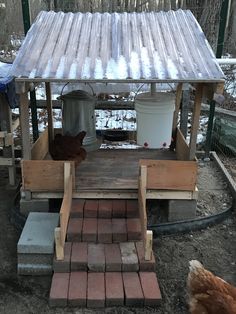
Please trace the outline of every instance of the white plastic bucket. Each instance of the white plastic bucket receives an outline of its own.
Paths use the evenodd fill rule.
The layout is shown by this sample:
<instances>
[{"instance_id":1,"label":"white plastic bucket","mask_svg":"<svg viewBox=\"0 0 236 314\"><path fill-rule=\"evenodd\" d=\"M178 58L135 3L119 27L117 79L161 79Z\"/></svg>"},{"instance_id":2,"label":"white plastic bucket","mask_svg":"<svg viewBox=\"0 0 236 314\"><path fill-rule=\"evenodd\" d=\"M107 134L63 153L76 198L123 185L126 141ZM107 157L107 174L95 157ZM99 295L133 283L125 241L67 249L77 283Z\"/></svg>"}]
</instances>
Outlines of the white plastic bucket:
<instances>
[{"instance_id":1,"label":"white plastic bucket","mask_svg":"<svg viewBox=\"0 0 236 314\"><path fill-rule=\"evenodd\" d=\"M175 109L175 95L172 93L159 92L152 95L149 93L143 93L137 96L135 101L135 105L137 120L137 144L149 148L168 148L171 142L173 117L173 113Z\"/></svg>"}]
</instances>

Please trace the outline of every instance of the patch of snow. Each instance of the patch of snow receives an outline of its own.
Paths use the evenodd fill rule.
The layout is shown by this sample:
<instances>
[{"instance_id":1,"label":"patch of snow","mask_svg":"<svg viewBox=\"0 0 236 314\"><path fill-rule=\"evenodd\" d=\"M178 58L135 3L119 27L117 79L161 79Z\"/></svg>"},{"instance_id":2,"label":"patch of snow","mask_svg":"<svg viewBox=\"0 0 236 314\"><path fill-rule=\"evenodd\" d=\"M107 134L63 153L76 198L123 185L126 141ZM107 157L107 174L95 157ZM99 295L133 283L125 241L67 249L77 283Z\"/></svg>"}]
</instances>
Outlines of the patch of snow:
<instances>
[{"instance_id":1,"label":"patch of snow","mask_svg":"<svg viewBox=\"0 0 236 314\"><path fill-rule=\"evenodd\" d=\"M145 78L150 78L151 76L151 66L147 47L142 47L141 50L142 69L143 74Z\"/></svg>"},{"instance_id":2,"label":"patch of snow","mask_svg":"<svg viewBox=\"0 0 236 314\"><path fill-rule=\"evenodd\" d=\"M90 77L90 63L91 61L89 57L86 57L85 62L82 68L82 73L81 75L82 79L89 79Z\"/></svg>"},{"instance_id":3,"label":"patch of snow","mask_svg":"<svg viewBox=\"0 0 236 314\"><path fill-rule=\"evenodd\" d=\"M95 67L95 71L94 75L95 79L103 79L103 70L102 63L101 59L98 59L97 57Z\"/></svg>"},{"instance_id":4,"label":"patch of snow","mask_svg":"<svg viewBox=\"0 0 236 314\"><path fill-rule=\"evenodd\" d=\"M56 72L56 78L61 79L59 78L63 78L64 69L65 65L65 56L62 56L60 60L60 62Z\"/></svg>"},{"instance_id":5,"label":"patch of snow","mask_svg":"<svg viewBox=\"0 0 236 314\"><path fill-rule=\"evenodd\" d=\"M132 51L131 53L130 60L130 64L131 76L133 79L137 79L140 78L140 66L139 57L137 53L138 52Z\"/></svg>"},{"instance_id":6,"label":"patch of snow","mask_svg":"<svg viewBox=\"0 0 236 314\"><path fill-rule=\"evenodd\" d=\"M120 55L118 60L117 71L118 79L126 79L128 76L127 64L124 56Z\"/></svg>"},{"instance_id":7,"label":"patch of snow","mask_svg":"<svg viewBox=\"0 0 236 314\"><path fill-rule=\"evenodd\" d=\"M167 61L167 66L170 78L174 79L178 79L178 71L175 65L171 59L169 57Z\"/></svg>"}]
</instances>

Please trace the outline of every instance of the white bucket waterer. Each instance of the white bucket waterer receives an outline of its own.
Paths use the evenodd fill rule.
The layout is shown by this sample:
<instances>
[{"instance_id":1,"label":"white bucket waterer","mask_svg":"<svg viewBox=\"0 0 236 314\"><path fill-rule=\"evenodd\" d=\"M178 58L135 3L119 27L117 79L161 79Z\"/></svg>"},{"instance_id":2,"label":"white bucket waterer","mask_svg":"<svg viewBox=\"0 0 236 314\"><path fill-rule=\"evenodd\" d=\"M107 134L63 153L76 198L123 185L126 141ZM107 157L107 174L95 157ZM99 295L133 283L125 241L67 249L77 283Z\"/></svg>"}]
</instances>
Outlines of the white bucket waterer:
<instances>
[{"instance_id":1,"label":"white bucket waterer","mask_svg":"<svg viewBox=\"0 0 236 314\"><path fill-rule=\"evenodd\" d=\"M168 148L171 142L172 133L173 113L175 109L175 96L173 93L163 92L157 92L153 94L149 93L143 93L138 95L135 100L135 106L137 121L137 144L149 148Z\"/></svg>"}]
</instances>

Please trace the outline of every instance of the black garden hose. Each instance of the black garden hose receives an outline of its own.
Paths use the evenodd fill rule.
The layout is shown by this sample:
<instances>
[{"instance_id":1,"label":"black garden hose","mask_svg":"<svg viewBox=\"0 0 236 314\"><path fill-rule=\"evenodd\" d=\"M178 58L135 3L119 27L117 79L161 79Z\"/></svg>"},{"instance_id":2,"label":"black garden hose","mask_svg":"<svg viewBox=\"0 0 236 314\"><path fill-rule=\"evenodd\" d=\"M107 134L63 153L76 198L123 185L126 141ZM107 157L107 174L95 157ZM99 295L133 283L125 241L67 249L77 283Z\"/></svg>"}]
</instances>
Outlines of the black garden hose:
<instances>
[{"instance_id":1,"label":"black garden hose","mask_svg":"<svg viewBox=\"0 0 236 314\"><path fill-rule=\"evenodd\" d=\"M231 207L216 214L205 217L175 222L148 225L148 229L153 231L154 235L154 236L163 235L168 235L180 233L185 233L193 231L201 230L206 228L217 224L222 222L223 221L231 215L233 210L233 206L231 206Z\"/></svg>"}]
</instances>

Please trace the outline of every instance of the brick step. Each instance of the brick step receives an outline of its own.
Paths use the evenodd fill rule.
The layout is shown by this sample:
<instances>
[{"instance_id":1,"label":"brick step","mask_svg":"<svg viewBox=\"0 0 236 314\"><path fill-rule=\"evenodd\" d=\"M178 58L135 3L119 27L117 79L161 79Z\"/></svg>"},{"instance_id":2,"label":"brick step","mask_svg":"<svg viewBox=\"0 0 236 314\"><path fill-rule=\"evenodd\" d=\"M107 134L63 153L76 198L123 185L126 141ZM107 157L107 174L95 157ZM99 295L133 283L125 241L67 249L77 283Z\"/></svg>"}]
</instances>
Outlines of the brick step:
<instances>
[{"instance_id":1,"label":"brick step","mask_svg":"<svg viewBox=\"0 0 236 314\"><path fill-rule=\"evenodd\" d=\"M63 272L61 273L77 271L108 272L117 272L124 271L122 272L155 271L155 261L154 254L149 262L144 259L144 249L142 241L138 242L126 242L107 244L98 244L82 242L65 242L65 257L63 261L57 261L54 257L53 266L54 272Z\"/></svg>"},{"instance_id":2,"label":"brick step","mask_svg":"<svg viewBox=\"0 0 236 314\"><path fill-rule=\"evenodd\" d=\"M74 218L70 217L67 230L67 242L82 242L105 243L116 243L130 241L137 241L141 240L141 224L139 218Z\"/></svg>"},{"instance_id":3,"label":"brick step","mask_svg":"<svg viewBox=\"0 0 236 314\"><path fill-rule=\"evenodd\" d=\"M50 306L70 306L94 308L101 308L113 306L120 306L124 305L129 306L157 306L161 299L161 294L155 272L113 272L97 273L93 272L79 271L80 272L62 273L54 273L52 280L49 301Z\"/></svg>"},{"instance_id":4,"label":"brick step","mask_svg":"<svg viewBox=\"0 0 236 314\"><path fill-rule=\"evenodd\" d=\"M72 201L71 212L70 216L73 218L131 218L139 218L138 201L136 200L123 200L119 199L115 200L108 200L104 199L98 200L93 200L73 199Z\"/></svg>"}]
</instances>

